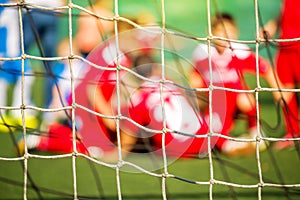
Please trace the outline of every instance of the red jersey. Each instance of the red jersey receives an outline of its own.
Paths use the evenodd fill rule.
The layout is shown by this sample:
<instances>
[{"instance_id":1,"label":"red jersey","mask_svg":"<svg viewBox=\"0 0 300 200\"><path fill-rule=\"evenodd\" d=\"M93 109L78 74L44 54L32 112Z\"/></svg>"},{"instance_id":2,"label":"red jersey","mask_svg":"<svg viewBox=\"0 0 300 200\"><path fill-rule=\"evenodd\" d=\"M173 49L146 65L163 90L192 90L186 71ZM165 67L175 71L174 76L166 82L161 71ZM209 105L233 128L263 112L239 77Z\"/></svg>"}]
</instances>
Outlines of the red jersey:
<instances>
[{"instance_id":1,"label":"red jersey","mask_svg":"<svg viewBox=\"0 0 300 200\"><path fill-rule=\"evenodd\" d=\"M150 83L149 82L143 84L141 88L131 95L131 103L128 109L130 118L143 126L159 131L163 130L163 122L165 118L166 127L169 129L191 135L189 136L183 135L171 132L166 133L165 138L166 151L167 155L179 157L185 157L205 152L207 152L207 144L206 139L195 138L194 135L206 134L208 130L205 121L191 105L179 89L173 85L169 84L164 84L163 90L164 110L165 115L163 116L160 89L159 84ZM148 133L152 140L156 152L161 154L162 148L162 133ZM123 119L122 125L123 123L122 129L128 132L136 134L139 132L138 127ZM215 144L212 141L212 146ZM151 78L155 80L155 77Z\"/></svg>"},{"instance_id":2,"label":"red jersey","mask_svg":"<svg viewBox=\"0 0 300 200\"><path fill-rule=\"evenodd\" d=\"M225 88L239 89L243 89L242 82L244 72L256 73L256 59L255 55L247 45L242 44L232 43L230 48L226 48L224 52L220 54L215 47L211 47L212 73L212 79L213 85L227 87ZM210 82L210 75L208 59L208 49L207 45L199 45L193 53L193 58L192 58L194 65L196 71L201 74L205 82L208 86ZM263 74L268 70L266 62L259 57L259 72Z\"/></svg>"},{"instance_id":3,"label":"red jersey","mask_svg":"<svg viewBox=\"0 0 300 200\"><path fill-rule=\"evenodd\" d=\"M294 0L283 0L282 15L280 23L281 27L281 38L283 39L287 39L296 38L300 37L300 25L299 21L300 17L300 1Z\"/></svg>"},{"instance_id":4,"label":"red jersey","mask_svg":"<svg viewBox=\"0 0 300 200\"><path fill-rule=\"evenodd\" d=\"M280 43L281 47L278 52L277 59L277 66L276 70L281 82L285 85L285 84L289 84L293 85L300 82L299 64L300 48L300 42L298 41L296 42L286 42ZM281 31L280 35L281 39L285 39L300 38L300 25L299 21L300 17L300 1L296 0L283 0L282 14L280 23ZM284 109L285 122L287 135L285 137L290 137L299 136L298 105L296 95L293 95L292 99L287 102L288 108L288 112Z\"/></svg>"},{"instance_id":5,"label":"red jersey","mask_svg":"<svg viewBox=\"0 0 300 200\"><path fill-rule=\"evenodd\" d=\"M99 69L93 66L87 65L84 67L88 68L85 77L83 78L75 89L76 103L89 109L98 112L91 103L88 96L90 86L97 86L96 89L100 90L105 98L110 105L111 103L111 98L114 92L116 84L116 70ZM95 115L84 110L80 108L76 108L76 122L79 132L82 136L83 143L87 148L96 146L104 150L109 150L114 148L114 144L110 140L110 135L109 131L102 122L102 118ZM91 52L87 58L88 60L96 65L103 67L116 68L116 61L118 55L121 66L130 66L129 61L125 55L121 52L117 52L114 43L108 41L103 44L96 49ZM95 101L98 99L95 97Z\"/></svg>"},{"instance_id":6,"label":"red jersey","mask_svg":"<svg viewBox=\"0 0 300 200\"><path fill-rule=\"evenodd\" d=\"M221 55L215 47L211 47L212 73L212 82L214 86L235 89L246 89L243 83L243 73L248 72L256 73L256 58L249 47L243 44L232 43L231 48L227 48ZM228 135L232 127L235 114L236 114L237 110L236 102L238 93L216 89L212 93L212 107L213 131L221 134ZM207 87L210 83L210 75L207 45L199 45L195 50L193 54L194 69L203 79L206 84L202 87ZM259 72L264 73L268 71L267 65L263 59L259 58ZM206 115L209 114L207 109Z\"/></svg>"}]
</instances>

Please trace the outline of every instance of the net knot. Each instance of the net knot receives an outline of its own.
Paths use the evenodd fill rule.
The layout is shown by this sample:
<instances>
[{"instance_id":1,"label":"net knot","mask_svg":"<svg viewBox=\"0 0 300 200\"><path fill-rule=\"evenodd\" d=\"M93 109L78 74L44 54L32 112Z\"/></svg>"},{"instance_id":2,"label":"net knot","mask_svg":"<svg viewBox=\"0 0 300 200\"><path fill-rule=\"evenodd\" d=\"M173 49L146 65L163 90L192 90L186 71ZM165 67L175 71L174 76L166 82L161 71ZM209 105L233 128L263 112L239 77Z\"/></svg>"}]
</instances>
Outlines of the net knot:
<instances>
[{"instance_id":1,"label":"net knot","mask_svg":"<svg viewBox=\"0 0 300 200\"><path fill-rule=\"evenodd\" d=\"M259 44L262 42L261 38L259 37L256 38L256 43Z\"/></svg>"},{"instance_id":2,"label":"net knot","mask_svg":"<svg viewBox=\"0 0 300 200\"><path fill-rule=\"evenodd\" d=\"M26 105L24 104L23 103L20 107L21 110L25 110L26 109Z\"/></svg>"},{"instance_id":3,"label":"net knot","mask_svg":"<svg viewBox=\"0 0 300 200\"><path fill-rule=\"evenodd\" d=\"M72 156L77 157L78 156L78 152L75 148L72 154Z\"/></svg>"},{"instance_id":4,"label":"net knot","mask_svg":"<svg viewBox=\"0 0 300 200\"><path fill-rule=\"evenodd\" d=\"M25 160L28 160L29 158L29 154L27 153L26 152L23 156Z\"/></svg>"},{"instance_id":5,"label":"net knot","mask_svg":"<svg viewBox=\"0 0 300 200\"><path fill-rule=\"evenodd\" d=\"M259 142L263 139L259 136L256 136L256 141Z\"/></svg>"},{"instance_id":6,"label":"net knot","mask_svg":"<svg viewBox=\"0 0 300 200\"><path fill-rule=\"evenodd\" d=\"M253 90L255 90L255 94L257 92L259 92L263 89L260 87L261 86L257 87Z\"/></svg>"},{"instance_id":7,"label":"net knot","mask_svg":"<svg viewBox=\"0 0 300 200\"><path fill-rule=\"evenodd\" d=\"M125 164L123 160L119 160L119 161L116 166L118 169L119 169L125 165L123 164Z\"/></svg>"},{"instance_id":8,"label":"net knot","mask_svg":"<svg viewBox=\"0 0 300 200\"><path fill-rule=\"evenodd\" d=\"M168 132L168 129L165 127L162 128L162 133L165 134Z\"/></svg>"},{"instance_id":9,"label":"net knot","mask_svg":"<svg viewBox=\"0 0 300 200\"><path fill-rule=\"evenodd\" d=\"M77 104L76 103L72 103L72 109L76 109L77 108Z\"/></svg>"},{"instance_id":10,"label":"net knot","mask_svg":"<svg viewBox=\"0 0 300 200\"><path fill-rule=\"evenodd\" d=\"M120 21L120 16L117 15L113 17L113 20L116 21Z\"/></svg>"},{"instance_id":11,"label":"net knot","mask_svg":"<svg viewBox=\"0 0 300 200\"><path fill-rule=\"evenodd\" d=\"M162 173L162 178L167 178L168 176L168 174L166 173Z\"/></svg>"},{"instance_id":12,"label":"net knot","mask_svg":"<svg viewBox=\"0 0 300 200\"><path fill-rule=\"evenodd\" d=\"M26 54L23 53L21 56L21 59L24 60L26 59Z\"/></svg>"},{"instance_id":13,"label":"net knot","mask_svg":"<svg viewBox=\"0 0 300 200\"><path fill-rule=\"evenodd\" d=\"M74 8L74 4L71 2L69 2L68 5L69 8Z\"/></svg>"},{"instance_id":14,"label":"net knot","mask_svg":"<svg viewBox=\"0 0 300 200\"><path fill-rule=\"evenodd\" d=\"M211 35L207 36L207 40L209 41L213 40L213 36L209 36Z\"/></svg>"},{"instance_id":15,"label":"net knot","mask_svg":"<svg viewBox=\"0 0 300 200\"><path fill-rule=\"evenodd\" d=\"M75 59L75 57L72 53L72 55L69 55L68 58L70 60Z\"/></svg>"},{"instance_id":16,"label":"net knot","mask_svg":"<svg viewBox=\"0 0 300 200\"><path fill-rule=\"evenodd\" d=\"M264 183L262 182L260 183L258 183L258 187L260 187L260 188L264 187Z\"/></svg>"}]
</instances>

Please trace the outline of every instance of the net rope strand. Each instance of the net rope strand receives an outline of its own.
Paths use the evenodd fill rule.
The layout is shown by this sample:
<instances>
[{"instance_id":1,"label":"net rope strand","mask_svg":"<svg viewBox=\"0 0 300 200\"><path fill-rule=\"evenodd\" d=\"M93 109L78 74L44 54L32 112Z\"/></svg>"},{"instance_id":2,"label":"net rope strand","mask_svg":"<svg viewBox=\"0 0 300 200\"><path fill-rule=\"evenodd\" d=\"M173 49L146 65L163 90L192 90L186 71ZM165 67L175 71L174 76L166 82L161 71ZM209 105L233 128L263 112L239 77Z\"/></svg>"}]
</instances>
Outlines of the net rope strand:
<instances>
[{"instance_id":1,"label":"net rope strand","mask_svg":"<svg viewBox=\"0 0 300 200\"><path fill-rule=\"evenodd\" d=\"M118 33L119 29L118 25L119 13L119 2L118 0L114 0L114 8L115 6L114 13L114 19L115 17L114 24L114 28L115 28L114 32L115 36L114 40L116 48L116 55L117 57L115 71L116 69L116 81L117 101L117 115L119 116L121 115L120 100L120 70L119 66L121 65L120 62L120 58L119 60L121 49L120 51L119 40L119 35ZM116 118L116 122L115 120L116 126L117 135L118 153L118 163L116 169L116 179L117 185L118 199L121 200L122 198L122 193L120 175L120 168L122 167L124 160L123 161L122 150L121 136L120 123L120 119Z\"/></svg>"},{"instance_id":2,"label":"net rope strand","mask_svg":"<svg viewBox=\"0 0 300 200\"><path fill-rule=\"evenodd\" d=\"M75 90L74 77L72 67L72 61L74 61L70 58L73 58L73 41L72 43L73 38L73 34L72 29L73 31L72 22L72 4L73 6L72 0L68 0L68 24L69 50L68 65L71 76L71 80L72 102L71 117L70 115L71 120L72 130L73 152L72 157L72 165L73 185L73 198L76 200L78 199L77 178L76 157L78 153L77 148L76 141L77 137L76 133L75 114L75 107L74 107L76 100Z\"/></svg>"},{"instance_id":3,"label":"net rope strand","mask_svg":"<svg viewBox=\"0 0 300 200\"><path fill-rule=\"evenodd\" d=\"M208 57L209 77L209 100L208 104L209 114L209 132L207 136L207 147L208 151L209 169L210 180L209 181L209 200L213 200L213 186L215 182L214 177L214 172L212 155L212 151L210 150L211 142L211 138L214 133L213 128L213 120L212 115L213 117L212 103L213 99L212 96L214 88L213 82L212 59L211 52L212 38L213 38L211 22L211 11L210 13L211 7L211 2L212 1L208 0L206 1L207 7L207 24L208 28L207 45Z\"/></svg>"},{"instance_id":4,"label":"net rope strand","mask_svg":"<svg viewBox=\"0 0 300 200\"><path fill-rule=\"evenodd\" d=\"M160 50L161 64L161 72L160 93L160 100L162 115L163 124L162 135L162 143L161 141L162 148L163 166L162 183L161 188L162 186L162 198L165 200L167 199L167 192L166 179L168 175L167 159L166 150L165 146L166 142L167 126L165 105L164 92L164 86L166 78L165 73L165 53L164 49L165 39L166 21L165 8L165 2L166 1L162 0L160 1L161 9L161 21L162 19L161 26L161 41L160 45L161 51Z\"/></svg>"},{"instance_id":5,"label":"net rope strand","mask_svg":"<svg viewBox=\"0 0 300 200\"><path fill-rule=\"evenodd\" d=\"M96 164L108 167L116 170L116 174L118 189L118 198L122 199L120 174L120 168L126 165L134 168L141 172L150 176L162 178L162 195L163 199L167 199L166 186L165 182L167 178L174 178L178 180L200 185L205 185L209 186L209 199L213 199L213 184L235 187L233 188L257 188L258 192L257 195L258 199L262 199L262 187L287 188L299 188L300 184L276 184L269 180L265 182L261 165L260 153L258 149L258 143L257 141L256 155L259 178L257 184L238 184L230 182L218 180L214 179L214 174L213 159L210 151L208 155L210 176L210 181L198 181L186 179L176 175L168 173L165 148L163 152L165 157L164 166L164 173L154 173L145 169L138 165L124 160L120 153L120 160L121 164L113 165L91 158L88 156L77 152L75 129L76 125L75 120L75 109L81 106L76 104L76 97L74 91L74 76L72 72L72 59L79 59L87 63L90 62L79 56L73 55L72 40L73 35L72 30L72 9L78 9L87 12L88 14L104 20L113 20L117 29L117 20L100 16L76 4L69 0L68 6L54 8L47 8L35 5L29 5L33 7L44 10L51 10L55 11L64 9L68 10L69 25L70 55L67 57L55 57L51 58L39 57L25 54L22 28L21 11L22 6L30 4L20 3L0 4L0 7L5 6L18 6L19 14L21 46L22 56L11 58L0 58L0 60L22 60L22 89L21 93L22 107L1 106L0 109L7 110L20 110L22 118L22 125L24 137L30 132L26 127L26 120L25 115L26 109L31 109L44 112L56 112L62 110L72 110L73 144L74 148L74 152L70 154L58 155L38 155L29 153L25 144L25 154L19 157L13 158L0 157L0 161L22 161L24 166L23 198L27 199L28 188L30 184L28 160L32 158L43 159L49 159L72 158L73 194L73 199L79 199L77 178L76 173L77 169L76 164L78 156L86 158ZM35 106L24 105L24 59L29 59L45 61L53 60L70 59L71 84L73 99L72 106L64 106L60 108L52 109L46 109ZM165 26L165 1L161 0L163 34L161 38L164 40L164 33L167 32L178 36L185 37L198 41L207 41L209 53L212 39L216 39L235 42L237 43L256 44L255 53L258 60L259 41L265 41L258 35L258 19L259 15L258 10L257 0L255 0L256 36L260 40L252 40L244 41L240 40L234 41L219 37L212 36L210 28L208 29L210 30L207 38L203 38L191 37L187 35L167 30ZM211 83L209 90L210 94L214 89L238 92L242 92L255 93L256 105L258 105L260 92L266 91L271 92L280 90L275 88L261 88L259 81L259 73L257 73L257 87L253 90L235 90L227 88L216 87ZM218 136L235 141L246 142L251 142L256 141L251 139L239 139L232 137L226 137L216 133L211 129L211 134L206 137L210 143L210 137ZM264 137L264 140L271 141L299 141L299 138L282 139L280 138ZM271 39L266 42L291 42L300 41L300 38L295 38L291 39ZM116 120L117 126L119 131L119 119L124 118L118 110L118 116L106 116L98 114L101 117L110 117ZM115 0L115 16L119 17L118 21L123 18L119 16L118 0ZM300 89L280 89L281 92L299 92ZM210 10L210 1L207 0L208 19L211 15ZM162 64L164 68L164 52L161 52ZM120 82L117 69L117 89ZM161 85L167 81L162 76ZM260 128L258 128L258 137L261 138ZM257 110L258 122L259 122L260 113ZM130 68L125 70L135 74ZM178 132L178 134L186 135L188 134ZM163 96L163 89L161 89L161 96ZM118 99L118 108L121 105ZM149 130L156 133L158 130ZM112 70L107 68L103 68L105 70ZM162 143L164 149L166 144ZM119 145L119 151L121 151L121 146ZM210 26L210 19L207 24ZM117 65L122 70L122 66ZM257 72L258 70L258 61L257 62ZM143 27L134 26L143 29ZM94 65L93 67L102 67ZM209 122L212 123L211 117ZM162 50L164 46L162 42ZM125 17L123 20L126 21Z\"/></svg>"},{"instance_id":6,"label":"net rope strand","mask_svg":"<svg viewBox=\"0 0 300 200\"><path fill-rule=\"evenodd\" d=\"M261 165L260 154L259 146L259 142L261 137L260 120L260 112L258 108L259 108L259 92L255 92L255 99L257 122L257 128L256 126L257 132L256 136L258 139L256 142L256 156L258 172L259 177L258 190L258 200L261 200L262 198L263 177ZM258 53L259 47L259 40L256 40L255 49L255 55L256 63L255 61L256 69L256 88L261 88L260 82L259 63L259 51ZM257 13L258 8L258 4L257 0L254 0L255 16L255 22L256 38L259 38L259 28L258 11Z\"/></svg>"},{"instance_id":7,"label":"net rope strand","mask_svg":"<svg viewBox=\"0 0 300 200\"><path fill-rule=\"evenodd\" d=\"M28 199L27 198L27 190L28 172L28 150L27 145L25 145L24 162L24 166L23 170L24 176L24 181L23 196L24 200ZM22 14L21 7L18 7L18 11L19 29L20 33L19 38L20 36L21 50L21 54L23 58L25 54L24 43L24 39L22 18ZM22 69L21 84L21 100L23 106L24 104L24 63L24 59L22 59L21 65ZM24 138L24 143L26 144L26 126L24 118L24 110L21 111L22 123Z\"/></svg>"}]
</instances>

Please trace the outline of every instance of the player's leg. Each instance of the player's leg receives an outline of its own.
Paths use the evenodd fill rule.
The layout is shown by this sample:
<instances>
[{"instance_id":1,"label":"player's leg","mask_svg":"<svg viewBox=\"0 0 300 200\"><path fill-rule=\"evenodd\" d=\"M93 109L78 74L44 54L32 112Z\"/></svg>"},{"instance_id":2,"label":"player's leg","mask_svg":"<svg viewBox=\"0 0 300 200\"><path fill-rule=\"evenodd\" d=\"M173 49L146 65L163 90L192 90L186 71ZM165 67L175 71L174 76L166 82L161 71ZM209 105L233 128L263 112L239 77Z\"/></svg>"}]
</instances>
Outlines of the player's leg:
<instances>
[{"instance_id":1,"label":"player's leg","mask_svg":"<svg viewBox=\"0 0 300 200\"><path fill-rule=\"evenodd\" d=\"M257 124L256 109L254 96L252 94L242 93L227 93L232 95L230 99L230 104L227 109L231 107L231 112L227 111L227 123L229 123L232 125L224 125L224 127L233 127L234 123L233 117L237 111L244 113L248 116L247 120L249 133L239 136L239 138L245 138L249 139L253 138L257 136ZM256 147L256 142L238 142L230 140L224 140L221 149L222 152L229 156L243 156L254 155ZM266 149L266 144L263 142L259 143L261 151L262 150ZM228 130L223 130L222 134L229 133L230 129ZM230 117L233 120L229 120Z\"/></svg>"},{"instance_id":2,"label":"player's leg","mask_svg":"<svg viewBox=\"0 0 300 200\"><path fill-rule=\"evenodd\" d=\"M278 56L277 65L277 72L281 82L286 89L295 89L295 83L296 78L294 77L298 75L297 69L298 65L294 63L298 63L297 57L296 53L290 50L281 50ZM281 106L282 105L285 122L286 133L284 137L287 138L291 138L299 136L298 111L298 106L296 93L283 93L284 101L285 102L281 102ZM276 149L281 149L293 146L293 141L285 141L283 142L278 142L274 145ZM300 82L300 77L299 80Z\"/></svg>"},{"instance_id":3,"label":"player's leg","mask_svg":"<svg viewBox=\"0 0 300 200\"><path fill-rule=\"evenodd\" d=\"M255 99L253 95L254 94L243 93L239 93L237 96L237 107L240 112L244 113L247 117L248 129L252 129L256 127L257 126L256 107Z\"/></svg>"},{"instance_id":4,"label":"player's leg","mask_svg":"<svg viewBox=\"0 0 300 200\"><path fill-rule=\"evenodd\" d=\"M28 150L35 150L56 153L69 153L73 152L73 151L72 128L67 125L55 123L50 126L47 135L27 135L26 139L26 143ZM87 153L87 151L83 143L78 139L76 142L77 151L81 153ZM24 138L21 138L18 142L18 146L20 154L24 154L24 142L25 142Z\"/></svg>"},{"instance_id":5,"label":"player's leg","mask_svg":"<svg viewBox=\"0 0 300 200\"><path fill-rule=\"evenodd\" d=\"M257 123L257 109L260 109L259 107L257 108L257 104L256 106L254 95L252 94L241 93L240 95L239 93L237 100L237 104L239 111L243 113L247 116L248 130L248 135L242 136L243 137L251 138L253 139L259 136L262 137L264 137L264 133L261 128L260 131L258 130ZM264 151L268 146L268 142L264 141L262 141L259 143L259 147L260 151ZM253 147L257 144L255 143L251 143Z\"/></svg>"}]
</instances>

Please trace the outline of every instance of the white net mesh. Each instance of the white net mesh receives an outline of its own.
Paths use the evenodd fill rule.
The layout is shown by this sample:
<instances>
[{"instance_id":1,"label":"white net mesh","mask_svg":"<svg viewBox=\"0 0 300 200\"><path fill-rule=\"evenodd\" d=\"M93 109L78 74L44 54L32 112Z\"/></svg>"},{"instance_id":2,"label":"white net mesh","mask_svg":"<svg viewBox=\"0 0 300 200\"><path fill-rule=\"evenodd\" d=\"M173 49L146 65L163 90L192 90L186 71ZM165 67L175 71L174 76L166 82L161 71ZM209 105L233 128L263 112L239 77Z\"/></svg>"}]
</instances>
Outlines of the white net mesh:
<instances>
[{"instance_id":1,"label":"white net mesh","mask_svg":"<svg viewBox=\"0 0 300 200\"><path fill-rule=\"evenodd\" d=\"M206 5L204 18L207 18L207 35L199 37L169 28L167 14L171 3L161 0L154 3L159 9L159 18L157 23L160 28L147 28L136 21L122 15L119 6L127 3L114 0L113 16L109 17L95 13L92 6L87 8L74 1L70 0L62 6L50 7L23 2L0 2L0 8L13 9L18 12L17 17L19 24L20 54L13 56L1 55L0 62L20 61L21 67L19 74L21 82L19 103L9 106L3 103L0 107L1 111L11 110L20 113L21 124L15 126L2 119L7 130L14 138L17 131L21 130L24 140L23 146L19 146L17 156L0 154L0 164L6 171L8 163L22 163L22 168L15 171L16 167L11 167L10 177L14 177L10 180L5 178L3 171L0 166L1 181L5 182L2 187L19 183L22 190L23 199L61 197L76 199L93 198L95 194L85 193L80 187L89 180L88 184L96 185L101 198L106 198L103 188L110 187L114 188L109 197L113 198L124 199L130 198L127 190L130 184L135 184L135 177L123 182L128 172L143 173L142 185L159 179L159 184L154 186L157 196L153 196L154 199L185 198L179 194L170 186L173 179L177 180L178 187L186 187L186 191L190 198L199 198L216 199L224 193L230 193L225 198L239 199L239 194L235 189L249 189L244 195L249 195L254 199L262 199L266 190L266 197L272 199L278 194L289 199L298 198L300 189L299 175L295 175L298 168L297 147L292 152L288 161L295 166L287 165L284 170L275 167L281 163L282 156L280 152L274 156L273 150L261 155L260 148L261 141L272 142L284 140L299 141L299 137L287 139L280 138L270 135L265 136L262 131L262 115L261 94L280 90L277 88L266 87L261 82L260 73L256 73L254 87L249 89L235 89L214 84L214 75L210 73L208 86L204 88L191 88L186 80L181 81L175 78L185 79L190 70L185 68L169 69L175 66L191 64L189 60L193 49L199 44L206 44L209 70L213 71L212 56L212 48L214 40L229 41L233 43L253 45L256 57L256 71L259 72L259 62L260 46L267 40L261 37L259 33L261 22L258 1L254 1L253 8L253 15L255 26L255 34L252 39L238 40L233 40L213 35L211 20L213 16L212 9L217 10L217 1L208 0L200 5ZM95 152L83 153L78 144L78 136L85 140L87 136L80 132L80 128L85 121L78 116L78 111L84 112L88 116L100 117L114 122L116 129L116 144L122 144L121 136L123 129L122 122L126 121L148 132L155 134L161 134L161 145L159 158L149 154L138 157L139 153L131 159L124 156L121 145L117 145L117 161L111 163L89 156L98 154L97 147ZM214 91L226 91L234 93L241 93L254 94L255 100L257 121L256 134L254 138L243 138L224 135L214 129L215 121L213 113L213 95ZM47 11L54 15L64 15L67 22L68 54L63 56L47 56L43 53L39 56L25 51L22 17L30 14L29 10ZM195 135L188 132L176 131L167 125L170 118L168 114L169 108L165 106L166 100L165 96L169 85L176 86L185 92L190 91L208 93L208 120L209 134ZM49 63L53 61L67 61L68 72L60 77L65 83L53 87L58 91L68 84L71 91L71 96L68 101L63 103L58 99L60 107L48 108L31 104L26 98L27 82L39 74L26 71L26 64L29 60L34 63ZM28 115L31 111L38 113L63 113L72 128L72 149L70 153L56 154L46 154L29 151L30 145L28 136L42 134L42 130L29 128ZM111 21L114 27L113 36L108 40L109 45L114 44L109 54L114 54L113 59L115 63L114 67L102 66L97 63L97 48L94 55L86 58L77 52L74 46L74 21L80 11L92 17L97 21ZM162 119L161 129L157 130L150 127L144 127L126 115L122 109L122 104L124 92L123 83L130 85L134 78L157 86L159 90ZM115 72L115 88L114 101L109 103L116 111L110 115L94 111L93 106L89 107L80 103L83 94L76 90L83 78L77 77L84 74L84 70L78 71L76 61L84 65L104 73L109 70ZM202 138L207 140L204 148L209 150L206 155L194 155L200 162L196 164L184 159L180 165L179 171L175 169L178 156L174 158L168 155L168 143L166 135L169 131L183 137ZM125 54L130 54L141 49L155 49L155 56L159 62L160 78L156 80L139 75L134 69L130 69L123 65L122 60L125 45ZM211 148L215 143L215 138L222 138L239 143L255 143L255 154L248 160L234 160L232 164L227 157L219 157ZM46 180L52 175L51 170L35 172L31 172L31 166L37 165L37 161L48 163L57 162L54 166L68 170L66 177L70 176L68 182L73 182L64 193L64 187L57 182L50 189L36 180L41 178ZM125 42L133 35L137 35L141 32L156 39L155 44L136 46ZM120 23L131 24L135 29L128 34L120 33ZM105 179L100 182L95 176L101 176L106 173L108 169L114 170L109 181ZM278 176L276 180L264 176L271 164L275 166L271 171ZM273 39L267 42L298 42L300 38L293 38L288 40ZM145 196L141 193L131 198L151 198L145 190ZM279 89L283 92L299 92L299 89ZM288 174L296 177L290 179L281 171L295 171ZM238 181L240 175L245 175L241 179L247 180L248 175L252 181ZM184 173L180 170L187 171L192 171L192 177ZM197 185L202 192L197 193L198 190L189 185ZM180 46L185 44L190 44L185 49ZM99 77L95 77L91 82L97 82ZM40 88L32 93L42 93ZM173 59L172 54L182 58ZM123 72L129 76L128 80L124 77ZM94 178L88 176L92 170ZM83 160L88 161L88 165L84 164ZM97 167L99 174L94 174ZM279 189L272 193L272 188ZM132 91L139 87L134 85ZM224 168L231 168L229 172ZM247 168L247 163L252 166ZM21 198L18 193L16 198ZM179 119L180 123L185 119ZM46 164L40 164L46 168ZM9 195L13 196L13 190ZM1 193L6 191L0 189ZM0 19L2 25L2 15ZM93 147L88 150L93 151ZM218 169L219 164L222 169ZM179 7L178 14L181 12Z\"/></svg>"}]
</instances>

